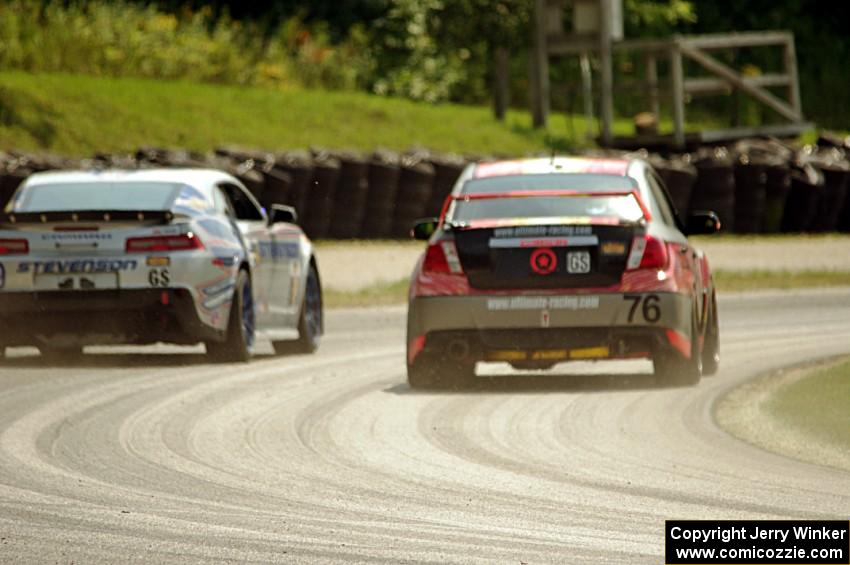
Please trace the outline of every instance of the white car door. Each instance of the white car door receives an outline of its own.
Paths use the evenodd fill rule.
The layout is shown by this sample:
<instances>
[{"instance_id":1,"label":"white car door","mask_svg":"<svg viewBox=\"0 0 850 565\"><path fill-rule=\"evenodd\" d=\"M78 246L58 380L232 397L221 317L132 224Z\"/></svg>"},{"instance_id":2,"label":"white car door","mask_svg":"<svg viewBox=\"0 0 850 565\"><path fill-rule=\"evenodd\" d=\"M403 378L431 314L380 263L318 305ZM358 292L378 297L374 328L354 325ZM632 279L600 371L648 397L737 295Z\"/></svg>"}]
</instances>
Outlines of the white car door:
<instances>
[{"instance_id":1,"label":"white car door","mask_svg":"<svg viewBox=\"0 0 850 565\"><path fill-rule=\"evenodd\" d=\"M266 214L246 189L238 185L224 182L217 186L226 195L249 253L252 272L251 280L256 309L256 320L258 329L269 327L272 323L270 291L273 285L275 254Z\"/></svg>"}]
</instances>

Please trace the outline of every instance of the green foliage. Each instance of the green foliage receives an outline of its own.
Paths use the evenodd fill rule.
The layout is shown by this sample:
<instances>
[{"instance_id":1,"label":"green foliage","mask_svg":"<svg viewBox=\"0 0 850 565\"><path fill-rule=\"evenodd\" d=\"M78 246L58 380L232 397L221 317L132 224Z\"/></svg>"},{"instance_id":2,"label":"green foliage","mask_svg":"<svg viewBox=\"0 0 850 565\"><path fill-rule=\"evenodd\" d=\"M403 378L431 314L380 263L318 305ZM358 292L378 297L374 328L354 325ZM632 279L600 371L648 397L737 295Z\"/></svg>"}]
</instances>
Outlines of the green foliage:
<instances>
[{"instance_id":1,"label":"green foliage","mask_svg":"<svg viewBox=\"0 0 850 565\"><path fill-rule=\"evenodd\" d=\"M373 40L372 57L376 64L374 75L369 80L371 88L377 94L401 95L412 99L433 102L447 100L453 90L465 77L462 54L444 49L436 40L432 32L432 13L443 6L442 0L393 0L391 7L386 15L376 21L373 30Z\"/></svg>"},{"instance_id":2,"label":"green foliage","mask_svg":"<svg viewBox=\"0 0 850 565\"><path fill-rule=\"evenodd\" d=\"M673 33L677 26L696 22L697 16L692 2L685 0L668 0L664 1L650 0L624 0L624 16L625 32L627 36L664 36Z\"/></svg>"},{"instance_id":3,"label":"green foliage","mask_svg":"<svg viewBox=\"0 0 850 565\"><path fill-rule=\"evenodd\" d=\"M182 78L192 80L245 83L251 82L258 50L257 42L238 25L225 18L212 22L201 12L181 18L149 8L123 4L94 3L85 5L50 3L36 10L30 1L15 0L0 5L0 68L34 71L72 71L95 75L121 76L126 75L163 78Z\"/></svg>"},{"instance_id":4,"label":"green foliage","mask_svg":"<svg viewBox=\"0 0 850 565\"><path fill-rule=\"evenodd\" d=\"M0 0L0 69L39 72L69 72L101 76L175 79L229 84L342 89L361 88L384 95L396 95L429 102L460 101L479 103L488 98L489 48L494 43L519 47L527 36L528 3L521 0L386 0L385 10L377 0L365 8L349 5L349 19L362 12L381 14L376 19L347 27L343 36L328 23L304 20L310 14L328 12L330 4L321 3L296 11L292 2L278 2L266 20L234 20L229 17L226 3L214 2L194 10L164 1L173 11L164 11L151 4L121 0L112 3L94 0L71 3L50 0L38 4L25 0ZM285 19L284 3L292 9Z\"/></svg>"},{"instance_id":5,"label":"green foliage","mask_svg":"<svg viewBox=\"0 0 850 565\"><path fill-rule=\"evenodd\" d=\"M513 54L513 62L520 64L520 73L514 73L524 84L527 73L523 70L527 62L527 44L531 33L530 24L533 3L524 0L453 0L444 3L430 14L432 33L443 50L456 53L463 62L464 80L451 94L451 99L471 103L478 103L489 100L493 82L492 69L495 48L503 47ZM522 97L513 97L518 103Z\"/></svg>"},{"instance_id":6,"label":"green foliage","mask_svg":"<svg viewBox=\"0 0 850 565\"><path fill-rule=\"evenodd\" d=\"M489 99L490 70L492 49L496 46L508 47L521 58L529 35L529 24L532 3L522 0L391 0L387 13L375 21L372 28L373 46L371 54L376 66L371 74L365 76L368 85L375 93L400 95L419 100L434 102L447 100L480 103Z\"/></svg>"},{"instance_id":7,"label":"green foliage","mask_svg":"<svg viewBox=\"0 0 850 565\"><path fill-rule=\"evenodd\" d=\"M359 74L369 67L361 55L368 40L360 28L353 29L347 41L332 46L326 26L319 24L309 27L296 17L286 21L267 35L258 23L232 20L226 13L215 16L210 8L172 13L123 1L75 3L48 2L38 7L25 0L0 1L0 69L15 69L33 72L69 72L100 76L157 78L246 85L291 86L323 86L331 88L352 88L357 86Z\"/></svg>"},{"instance_id":8,"label":"green foliage","mask_svg":"<svg viewBox=\"0 0 850 565\"><path fill-rule=\"evenodd\" d=\"M847 77L850 72L850 36L847 32L847 24L850 19L850 2L825 2L821 0L786 0L780 3L773 0L749 0L745 2L718 2L714 0L692 0L698 18L696 22L682 27L681 31L687 33L709 33L737 31L787 29L794 33L798 60L800 87L805 117L833 129L850 129L850 90L847 86ZM755 61L759 66L766 67Z\"/></svg>"},{"instance_id":9,"label":"green foliage","mask_svg":"<svg viewBox=\"0 0 850 565\"><path fill-rule=\"evenodd\" d=\"M311 27L306 25L298 16L286 21L277 28L268 41L259 79L255 83L265 85L286 81L286 77L292 77L298 85L311 88L352 89L360 86L361 76L369 72L372 66L367 54L369 41L361 26L355 26L351 29L347 40L339 45L332 45L326 24L316 24Z\"/></svg>"}]
</instances>

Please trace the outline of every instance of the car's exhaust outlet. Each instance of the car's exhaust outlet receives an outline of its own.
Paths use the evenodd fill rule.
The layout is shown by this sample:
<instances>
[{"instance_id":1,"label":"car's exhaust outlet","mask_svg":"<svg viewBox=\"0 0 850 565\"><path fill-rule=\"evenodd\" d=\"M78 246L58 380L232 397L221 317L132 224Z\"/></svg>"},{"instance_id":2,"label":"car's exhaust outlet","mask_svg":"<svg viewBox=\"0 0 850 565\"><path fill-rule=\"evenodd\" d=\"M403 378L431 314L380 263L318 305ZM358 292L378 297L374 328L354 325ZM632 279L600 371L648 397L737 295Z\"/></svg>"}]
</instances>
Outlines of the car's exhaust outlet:
<instances>
[{"instance_id":1,"label":"car's exhaust outlet","mask_svg":"<svg viewBox=\"0 0 850 565\"><path fill-rule=\"evenodd\" d=\"M457 339L450 342L448 346L448 354L451 359L455 361L465 360L469 355L470 348L467 340Z\"/></svg>"}]
</instances>

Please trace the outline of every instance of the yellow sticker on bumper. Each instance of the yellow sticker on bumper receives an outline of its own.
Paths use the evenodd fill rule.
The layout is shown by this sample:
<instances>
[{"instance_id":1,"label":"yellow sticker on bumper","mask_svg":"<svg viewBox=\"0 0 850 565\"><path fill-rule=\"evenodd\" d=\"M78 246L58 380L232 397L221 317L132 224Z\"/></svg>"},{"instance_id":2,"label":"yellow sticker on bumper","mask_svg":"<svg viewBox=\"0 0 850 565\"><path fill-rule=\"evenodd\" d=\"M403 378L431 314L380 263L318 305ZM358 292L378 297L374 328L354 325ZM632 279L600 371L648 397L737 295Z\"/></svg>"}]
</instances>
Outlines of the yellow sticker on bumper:
<instances>
[{"instance_id":1,"label":"yellow sticker on bumper","mask_svg":"<svg viewBox=\"0 0 850 565\"><path fill-rule=\"evenodd\" d=\"M525 351L519 350L491 350L486 353L486 361L501 361L509 362L514 361L558 361L591 359L606 358L610 357L610 349L606 346L601 346L597 347L568 350L566 349L542 350Z\"/></svg>"},{"instance_id":2,"label":"yellow sticker on bumper","mask_svg":"<svg viewBox=\"0 0 850 565\"><path fill-rule=\"evenodd\" d=\"M606 358L610 356L610 349L606 346L596 347L570 350L570 359L585 359Z\"/></svg>"},{"instance_id":3,"label":"yellow sticker on bumper","mask_svg":"<svg viewBox=\"0 0 850 565\"><path fill-rule=\"evenodd\" d=\"M488 352L487 356L487 360L492 361L512 361L527 360L527 354L525 351L509 350L496 350Z\"/></svg>"},{"instance_id":4,"label":"yellow sticker on bumper","mask_svg":"<svg viewBox=\"0 0 850 565\"><path fill-rule=\"evenodd\" d=\"M531 357L532 360L544 360L548 361L553 360L564 360L568 358L568 350L563 349L561 350L543 350L533 351Z\"/></svg>"}]
</instances>

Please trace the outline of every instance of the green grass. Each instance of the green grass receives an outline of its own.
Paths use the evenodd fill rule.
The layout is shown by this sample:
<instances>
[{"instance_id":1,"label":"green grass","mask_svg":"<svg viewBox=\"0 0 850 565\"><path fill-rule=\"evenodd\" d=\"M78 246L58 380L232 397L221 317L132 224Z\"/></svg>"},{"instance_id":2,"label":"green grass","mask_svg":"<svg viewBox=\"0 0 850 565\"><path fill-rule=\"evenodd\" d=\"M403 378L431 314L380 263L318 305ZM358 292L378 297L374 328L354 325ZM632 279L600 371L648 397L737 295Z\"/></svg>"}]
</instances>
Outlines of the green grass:
<instances>
[{"instance_id":1,"label":"green grass","mask_svg":"<svg viewBox=\"0 0 850 565\"><path fill-rule=\"evenodd\" d=\"M531 130L526 113L512 113L504 124L494 121L488 108L456 105L433 105L361 93L295 89L286 90L121 78L99 78L76 75L1 72L0 77L0 149L45 150L81 156L99 152L131 151L144 144L206 151L224 143L276 150L315 146L369 150L379 147L404 149L417 144L434 150L476 153L524 154L566 144L564 119L554 119L549 132Z\"/></svg>"},{"instance_id":2,"label":"green grass","mask_svg":"<svg viewBox=\"0 0 850 565\"><path fill-rule=\"evenodd\" d=\"M843 450L850 450L850 361L818 371L781 389L766 402L766 410L775 418L807 434L832 444Z\"/></svg>"},{"instance_id":3,"label":"green grass","mask_svg":"<svg viewBox=\"0 0 850 565\"><path fill-rule=\"evenodd\" d=\"M714 277L718 292L729 292L774 289L784 290L802 288L850 286L850 273L837 271L801 271L797 272L783 271L764 271L760 270L742 271L733 271L715 270Z\"/></svg>"},{"instance_id":4,"label":"green grass","mask_svg":"<svg viewBox=\"0 0 850 565\"><path fill-rule=\"evenodd\" d=\"M355 291L344 291L332 289L325 289L323 293L324 305L329 308L361 307L402 304L406 302L409 282L407 278L393 282L379 284Z\"/></svg>"},{"instance_id":5,"label":"green grass","mask_svg":"<svg viewBox=\"0 0 850 565\"><path fill-rule=\"evenodd\" d=\"M9 71L0 73L0 150L50 151L72 156L87 156L97 152L127 152L144 145L178 147L205 152L225 143L272 150L319 147L371 150L377 147L407 149L416 144L436 151L513 156L590 146L583 117L552 114L547 131L532 129L528 111L510 111L504 123L495 121L488 107L421 103L357 92L229 86L173 81L60 74L35 74ZM614 133L625 134L633 132L629 118L616 121Z\"/></svg>"}]
</instances>

